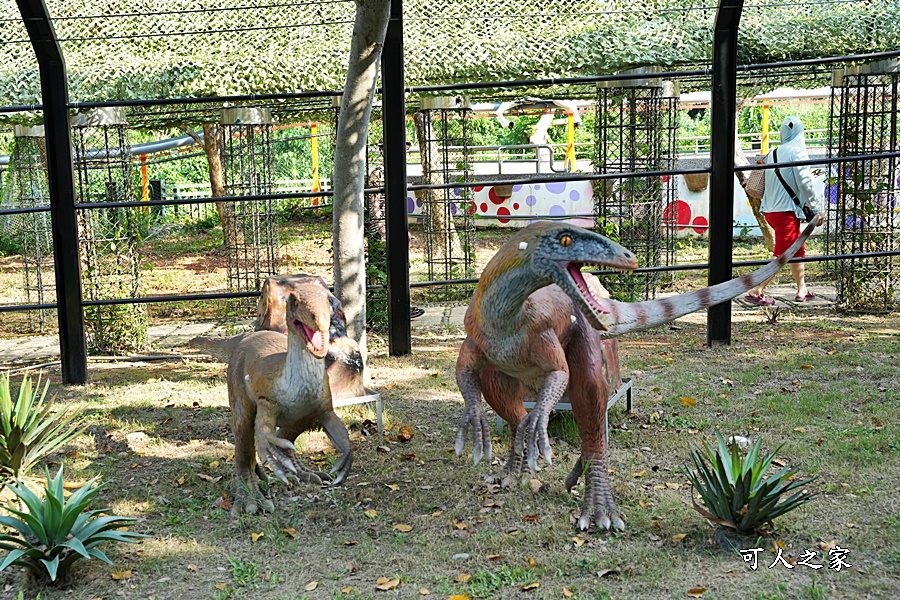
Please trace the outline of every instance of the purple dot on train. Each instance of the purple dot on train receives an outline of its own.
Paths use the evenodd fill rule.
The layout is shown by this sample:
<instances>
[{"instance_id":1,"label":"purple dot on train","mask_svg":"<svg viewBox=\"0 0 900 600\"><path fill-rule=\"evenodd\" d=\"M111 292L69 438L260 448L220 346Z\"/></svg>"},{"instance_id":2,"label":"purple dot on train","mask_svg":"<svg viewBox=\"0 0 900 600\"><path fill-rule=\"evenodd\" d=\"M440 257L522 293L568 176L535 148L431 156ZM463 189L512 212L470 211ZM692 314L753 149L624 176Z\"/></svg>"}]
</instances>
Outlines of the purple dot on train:
<instances>
[{"instance_id":1,"label":"purple dot on train","mask_svg":"<svg viewBox=\"0 0 900 600\"><path fill-rule=\"evenodd\" d=\"M566 190L567 184L564 182L548 182L546 185L547 190L552 193L557 194L562 194Z\"/></svg>"},{"instance_id":2,"label":"purple dot on train","mask_svg":"<svg viewBox=\"0 0 900 600\"><path fill-rule=\"evenodd\" d=\"M525 201L526 205L531 206L535 206L537 202L537 197L533 195L528 195L525 199Z\"/></svg>"}]
</instances>

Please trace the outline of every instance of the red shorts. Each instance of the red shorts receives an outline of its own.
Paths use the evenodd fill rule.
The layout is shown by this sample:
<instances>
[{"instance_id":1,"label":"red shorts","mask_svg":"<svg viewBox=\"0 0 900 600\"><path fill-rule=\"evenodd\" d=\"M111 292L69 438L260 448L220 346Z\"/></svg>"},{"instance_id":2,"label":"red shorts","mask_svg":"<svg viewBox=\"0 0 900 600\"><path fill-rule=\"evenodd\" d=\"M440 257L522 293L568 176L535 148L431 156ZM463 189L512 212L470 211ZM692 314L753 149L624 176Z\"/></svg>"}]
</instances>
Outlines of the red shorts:
<instances>
[{"instance_id":1,"label":"red shorts","mask_svg":"<svg viewBox=\"0 0 900 600\"><path fill-rule=\"evenodd\" d=\"M800 233L800 220L792 210L788 212L769 212L765 213L766 220L774 231L775 239L775 246L772 254L777 257L785 253L788 249L798 238ZM805 257L805 245L802 245L794 257Z\"/></svg>"}]
</instances>

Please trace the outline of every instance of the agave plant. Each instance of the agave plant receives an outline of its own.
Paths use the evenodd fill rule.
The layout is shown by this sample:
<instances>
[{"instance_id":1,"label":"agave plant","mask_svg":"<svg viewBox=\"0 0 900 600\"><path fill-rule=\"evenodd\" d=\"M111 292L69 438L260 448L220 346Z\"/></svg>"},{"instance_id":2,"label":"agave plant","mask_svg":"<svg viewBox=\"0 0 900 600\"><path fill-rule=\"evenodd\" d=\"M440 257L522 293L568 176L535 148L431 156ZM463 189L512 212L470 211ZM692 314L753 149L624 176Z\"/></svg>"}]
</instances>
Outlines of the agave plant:
<instances>
[{"instance_id":1,"label":"agave plant","mask_svg":"<svg viewBox=\"0 0 900 600\"><path fill-rule=\"evenodd\" d=\"M729 448L720 432L716 430L717 444L715 448L704 439L704 448L698 450L691 446L690 450L693 467L686 465L683 470L694 488L701 496L705 509L692 500L693 508L710 521L747 533L754 532L777 517L809 502L816 495L798 491L788 497L789 493L811 482L814 478L801 481L795 478L796 467L784 467L773 475L766 476L780 447L764 457L760 457L761 440L757 440L744 455L735 443Z\"/></svg>"},{"instance_id":2,"label":"agave plant","mask_svg":"<svg viewBox=\"0 0 900 600\"><path fill-rule=\"evenodd\" d=\"M0 572L13 564L25 567L39 577L47 577L54 582L65 577L74 562L81 558L97 558L107 563L113 563L96 545L106 541L133 543L146 535L120 529L137 518L104 514L110 509L98 509L85 512L94 497L104 484L94 487L96 477L75 491L67 500L64 495L62 466L52 481L48 470L46 474L47 484L43 500L20 482L7 485L20 499L28 511L21 511L7 507L3 507L15 516L0 516L0 523L14 530L18 535L0 534L0 548L10 551L0 565Z\"/></svg>"},{"instance_id":3,"label":"agave plant","mask_svg":"<svg viewBox=\"0 0 900 600\"><path fill-rule=\"evenodd\" d=\"M40 375L35 385L26 373L14 401L10 391L10 379L8 375L0 376L0 479L11 481L26 476L34 465L67 443L84 430L74 422L79 412L65 409L54 412L52 406L53 398L47 399L48 381L41 390Z\"/></svg>"}]
</instances>

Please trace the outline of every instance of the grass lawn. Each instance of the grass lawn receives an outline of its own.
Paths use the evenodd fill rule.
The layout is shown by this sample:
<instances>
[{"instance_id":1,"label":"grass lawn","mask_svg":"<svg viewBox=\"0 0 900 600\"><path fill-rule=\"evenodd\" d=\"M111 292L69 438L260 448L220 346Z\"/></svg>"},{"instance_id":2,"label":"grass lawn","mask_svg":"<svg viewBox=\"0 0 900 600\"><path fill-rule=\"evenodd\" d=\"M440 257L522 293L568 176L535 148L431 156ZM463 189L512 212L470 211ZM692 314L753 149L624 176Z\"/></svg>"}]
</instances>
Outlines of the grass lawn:
<instances>
[{"instance_id":1,"label":"grass lawn","mask_svg":"<svg viewBox=\"0 0 900 600\"><path fill-rule=\"evenodd\" d=\"M91 363L87 386L60 387L58 371L47 371L60 402L83 407L91 427L52 462L64 464L69 480L86 481L97 474L108 483L97 500L116 514L141 517L132 529L151 536L139 544L105 546L115 566L84 559L74 568L72 582L58 588L29 585L16 567L0 573L0 599L204 599L555 598L727 598L753 599L894 598L900 588L900 432L900 314L848 317L824 308L802 306L792 312L736 310L730 347L705 348L705 315L690 315L669 326L621 338L622 374L635 380L633 414L617 405L610 418L610 465L614 498L626 523L626 532L577 531L574 525L583 487L568 495L562 482L577 457L577 430L568 414L559 414L550 422L555 461L508 491L482 482L508 456L508 427L494 439L494 464L472 465L471 440L459 459L452 449L463 408L453 371L463 332L457 327L416 329L411 357L391 357L378 334L369 337L371 384L385 398L385 436L377 433L369 407L343 409L355 455L350 477L339 487L269 485L276 513L231 518L226 508L234 469L224 365L185 349L183 360L164 363ZM770 537L741 538L723 533L688 507L692 491L680 469L689 459L689 445L713 438L716 431L763 441L764 452L778 448L778 461L800 467L799 477L815 476L813 502L776 520ZM301 459L325 469L336 459L324 433L312 431L298 441ZM158 248L156 274L196 260L180 249ZM792 562L811 551L822 569L773 563L779 546ZM827 563L831 547L849 550L840 572ZM758 570L750 570L737 550L759 548ZM405 425L415 433L410 441L398 441L397 432ZM703 285L680 276L678 289Z\"/></svg>"}]
</instances>

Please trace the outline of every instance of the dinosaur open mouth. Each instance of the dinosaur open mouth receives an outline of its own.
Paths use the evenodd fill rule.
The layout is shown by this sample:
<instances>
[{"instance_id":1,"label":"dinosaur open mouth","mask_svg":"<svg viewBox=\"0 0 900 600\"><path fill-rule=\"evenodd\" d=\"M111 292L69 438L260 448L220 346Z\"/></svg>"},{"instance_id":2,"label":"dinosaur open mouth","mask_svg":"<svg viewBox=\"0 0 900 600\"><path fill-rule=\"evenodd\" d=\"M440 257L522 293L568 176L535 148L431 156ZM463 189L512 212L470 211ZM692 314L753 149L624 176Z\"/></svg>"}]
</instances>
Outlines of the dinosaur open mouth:
<instances>
[{"instance_id":1,"label":"dinosaur open mouth","mask_svg":"<svg viewBox=\"0 0 900 600\"><path fill-rule=\"evenodd\" d=\"M294 320L294 326L305 335L307 341L312 348L315 354L319 355L323 355L325 351L325 336L323 332L315 330L298 320Z\"/></svg>"},{"instance_id":2,"label":"dinosaur open mouth","mask_svg":"<svg viewBox=\"0 0 900 600\"><path fill-rule=\"evenodd\" d=\"M603 314L608 314L611 312L600 304L591 292L587 283L581 272L581 268L587 263L574 262L565 264L566 269L578 289L589 305L597 312Z\"/></svg>"}]
</instances>

